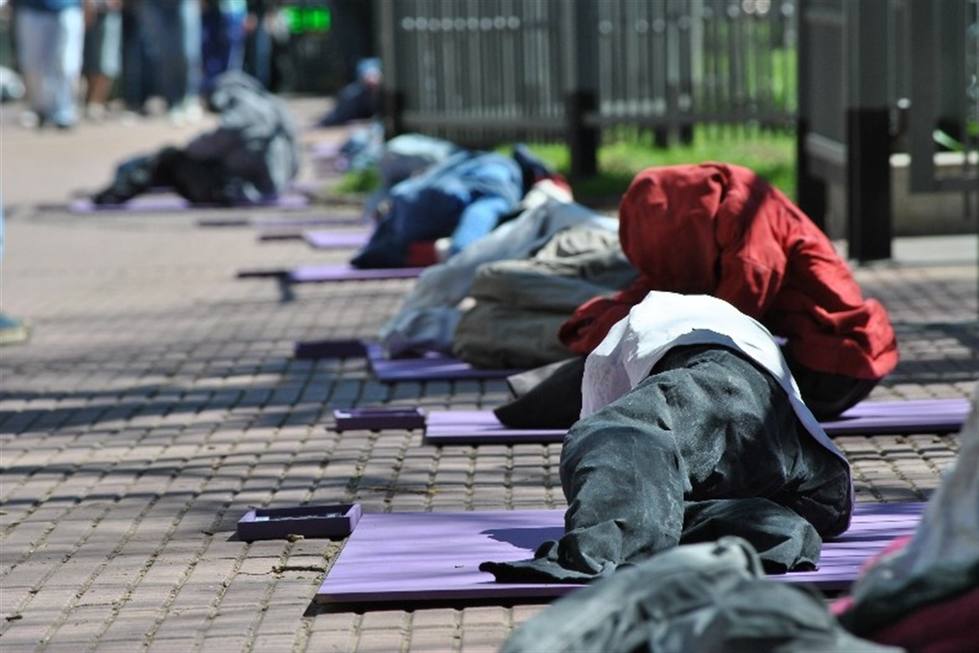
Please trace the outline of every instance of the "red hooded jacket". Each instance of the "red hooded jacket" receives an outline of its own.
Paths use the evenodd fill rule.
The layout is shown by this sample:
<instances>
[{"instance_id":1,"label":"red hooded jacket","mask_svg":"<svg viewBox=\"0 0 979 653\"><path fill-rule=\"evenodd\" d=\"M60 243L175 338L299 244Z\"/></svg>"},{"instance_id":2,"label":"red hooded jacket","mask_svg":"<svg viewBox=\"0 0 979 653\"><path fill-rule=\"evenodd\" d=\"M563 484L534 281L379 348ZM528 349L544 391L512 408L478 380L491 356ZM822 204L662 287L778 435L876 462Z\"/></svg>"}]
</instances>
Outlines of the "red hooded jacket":
<instances>
[{"instance_id":1,"label":"red hooded jacket","mask_svg":"<svg viewBox=\"0 0 979 653\"><path fill-rule=\"evenodd\" d=\"M864 379L880 379L895 368L898 358L895 336L885 308L875 300L864 299L846 264L836 253L830 241L802 211L776 189L747 168L716 163L650 168L636 176L620 204L620 238L624 253L641 274L633 284L610 298L598 297L580 306L560 330L560 339L576 353L585 354L595 348L614 325L652 290L711 295L723 299L786 339L788 352L798 363L812 370Z\"/></svg>"}]
</instances>

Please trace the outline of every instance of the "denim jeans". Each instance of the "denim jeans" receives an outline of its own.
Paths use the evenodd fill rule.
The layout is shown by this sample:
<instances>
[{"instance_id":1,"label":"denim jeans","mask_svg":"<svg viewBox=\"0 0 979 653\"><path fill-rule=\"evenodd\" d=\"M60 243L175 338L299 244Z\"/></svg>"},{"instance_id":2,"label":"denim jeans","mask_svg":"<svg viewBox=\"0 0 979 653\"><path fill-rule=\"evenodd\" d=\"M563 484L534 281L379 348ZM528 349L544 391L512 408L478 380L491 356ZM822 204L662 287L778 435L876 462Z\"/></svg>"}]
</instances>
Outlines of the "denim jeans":
<instances>
[{"instance_id":1,"label":"denim jeans","mask_svg":"<svg viewBox=\"0 0 979 653\"><path fill-rule=\"evenodd\" d=\"M160 91L171 108L178 107L190 98L198 94L201 86L201 64L202 32L200 5L194 0L155 0L142 3L141 18L147 45L152 51L151 59L156 63L157 81Z\"/></svg>"},{"instance_id":2,"label":"denim jeans","mask_svg":"<svg viewBox=\"0 0 979 653\"><path fill-rule=\"evenodd\" d=\"M71 125L77 120L75 93L82 63L84 28L82 10L78 7L67 8L59 11L39 11L25 7L18 7L16 14L17 45L20 64L24 77L31 107L43 119L52 121L60 125Z\"/></svg>"},{"instance_id":3,"label":"denim jeans","mask_svg":"<svg viewBox=\"0 0 979 653\"><path fill-rule=\"evenodd\" d=\"M245 34L244 27L246 15L244 12L214 8L204 13L202 17L203 33L202 53L203 69L203 88L207 93L211 90L217 77L226 71L239 71L243 68L245 49Z\"/></svg>"}]
</instances>

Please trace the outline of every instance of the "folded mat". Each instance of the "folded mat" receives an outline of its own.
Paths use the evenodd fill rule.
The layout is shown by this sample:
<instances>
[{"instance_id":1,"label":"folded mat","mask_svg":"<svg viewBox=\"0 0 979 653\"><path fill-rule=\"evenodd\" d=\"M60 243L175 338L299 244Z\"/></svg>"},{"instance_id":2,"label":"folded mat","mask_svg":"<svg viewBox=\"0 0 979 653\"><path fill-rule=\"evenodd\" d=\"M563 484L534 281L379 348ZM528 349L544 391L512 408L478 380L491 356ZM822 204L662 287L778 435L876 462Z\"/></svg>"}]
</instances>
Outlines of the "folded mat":
<instances>
[{"instance_id":1,"label":"folded mat","mask_svg":"<svg viewBox=\"0 0 979 653\"><path fill-rule=\"evenodd\" d=\"M536 583L496 583L492 575L478 570L480 562L530 559L536 547L544 541L558 539L563 533L563 510L533 510L527 511L425 512L364 514L315 596L318 603L395 603L402 607L414 602L492 600L503 602L554 598L576 589L577 585ZM857 504L849 532L823 544L820 570L771 576L775 580L811 584L823 590L845 590L856 578L862 564L898 536L911 535L920 519L925 503L895 503L887 504Z\"/></svg>"},{"instance_id":2,"label":"folded mat","mask_svg":"<svg viewBox=\"0 0 979 653\"><path fill-rule=\"evenodd\" d=\"M274 200L259 203L234 206L228 206L192 204L181 196L169 194L151 194L141 195L121 204L98 205L87 198L81 198L73 200L68 204L68 211L72 213L121 212L178 212L218 208L222 209L265 208L292 209L303 209L309 207L309 199L304 195L297 193L287 193Z\"/></svg>"},{"instance_id":3,"label":"folded mat","mask_svg":"<svg viewBox=\"0 0 979 653\"><path fill-rule=\"evenodd\" d=\"M370 238L371 232L367 231L352 231L342 232L326 230L307 230L302 233L302 237L308 245L316 249L332 249L359 248L366 244Z\"/></svg>"},{"instance_id":4,"label":"folded mat","mask_svg":"<svg viewBox=\"0 0 979 653\"><path fill-rule=\"evenodd\" d=\"M965 399L934 399L930 400L862 401L837 419L821 423L829 436L924 433L935 434L956 432L961 428L969 409L969 402ZM427 415L425 441L431 444L463 444L560 443L566 434L566 429L506 429L491 411L432 411Z\"/></svg>"}]
</instances>

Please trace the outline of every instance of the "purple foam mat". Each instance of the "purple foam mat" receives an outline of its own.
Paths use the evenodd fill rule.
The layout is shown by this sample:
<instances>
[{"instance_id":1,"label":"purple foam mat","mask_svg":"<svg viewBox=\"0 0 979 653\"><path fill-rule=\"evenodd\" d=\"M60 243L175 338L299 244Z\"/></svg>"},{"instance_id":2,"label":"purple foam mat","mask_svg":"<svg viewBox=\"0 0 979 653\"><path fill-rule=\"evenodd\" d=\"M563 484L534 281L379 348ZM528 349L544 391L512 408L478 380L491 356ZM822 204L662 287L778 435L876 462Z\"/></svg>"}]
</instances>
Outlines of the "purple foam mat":
<instances>
[{"instance_id":1,"label":"purple foam mat","mask_svg":"<svg viewBox=\"0 0 979 653\"><path fill-rule=\"evenodd\" d=\"M479 379L483 380L504 378L523 370L501 369L488 369L476 368L456 358L437 352L430 352L420 357L385 359L381 346L372 343L367 346L367 359L377 379L383 382L441 380Z\"/></svg>"},{"instance_id":2,"label":"purple foam mat","mask_svg":"<svg viewBox=\"0 0 979 653\"><path fill-rule=\"evenodd\" d=\"M933 400L865 401L849 410L839 419L822 423L829 436L856 435L930 433L939 434L959 431L969 411L969 402L965 399L935 399ZM563 441L566 429L509 429L503 426L491 411L431 411L427 419L425 441L431 444L482 444L559 443Z\"/></svg>"},{"instance_id":3,"label":"purple foam mat","mask_svg":"<svg viewBox=\"0 0 979 653\"><path fill-rule=\"evenodd\" d=\"M346 264L326 264L324 265L307 265L294 268L288 272L288 280L292 283L312 283L352 281L402 279L408 279L417 278L425 268L397 268L359 269Z\"/></svg>"},{"instance_id":4,"label":"purple foam mat","mask_svg":"<svg viewBox=\"0 0 979 653\"><path fill-rule=\"evenodd\" d=\"M302 237L308 245L316 249L338 249L359 248L366 244L370 238L371 232L367 231L346 231L314 230L308 230L302 233Z\"/></svg>"},{"instance_id":5,"label":"purple foam mat","mask_svg":"<svg viewBox=\"0 0 979 653\"><path fill-rule=\"evenodd\" d=\"M238 210L245 208L303 209L309 207L309 201L306 196L296 193L287 193L274 200L251 205L228 207L212 205L193 205L185 199L177 195L171 194L150 194L139 196L121 204L111 205L97 205L88 198L79 198L71 201L68 206L69 213L123 212L178 212L205 209L225 209L232 208Z\"/></svg>"},{"instance_id":6,"label":"purple foam mat","mask_svg":"<svg viewBox=\"0 0 979 653\"><path fill-rule=\"evenodd\" d=\"M970 410L969 400L962 398L944 399L883 401L863 401L844 413L840 418L821 423L829 435L863 434L867 435L880 434L944 433L957 432L962 426Z\"/></svg>"},{"instance_id":7,"label":"purple foam mat","mask_svg":"<svg viewBox=\"0 0 979 653\"><path fill-rule=\"evenodd\" d=\"M563 534L563 510L535 510L529 511L430 512L365 514L316 594L316 602L333 604L444 601L498 600L502 602L554 598L574 590L578 585L534 583L496 583L492 575L478 570L480 562L528 559L542 541L558 538ZM771 576L778 581L814 584L825 592L846 589L857 578L861 564L884 548L893 538L914 533L924 507L924 503L857 504L849 532L823 545L820 570Z\"/></svg>"},{"instance_id":8,"label":"purple foam mat","mask_svg":"<svg viewBox=\"0 0 979 653\"><path fill-rule=\"evenodd\" d=\"M466 379L491 379L504 378L523 370L503 369L488 369L476 368L454 357L438 352L429 352L421 356L387 359L382 348L378 343L367 343L354 339L328 339L297 342L294 347L294 357L305 359L366 357L376 377L382 382Z\"/></svg>"}]
</instances>

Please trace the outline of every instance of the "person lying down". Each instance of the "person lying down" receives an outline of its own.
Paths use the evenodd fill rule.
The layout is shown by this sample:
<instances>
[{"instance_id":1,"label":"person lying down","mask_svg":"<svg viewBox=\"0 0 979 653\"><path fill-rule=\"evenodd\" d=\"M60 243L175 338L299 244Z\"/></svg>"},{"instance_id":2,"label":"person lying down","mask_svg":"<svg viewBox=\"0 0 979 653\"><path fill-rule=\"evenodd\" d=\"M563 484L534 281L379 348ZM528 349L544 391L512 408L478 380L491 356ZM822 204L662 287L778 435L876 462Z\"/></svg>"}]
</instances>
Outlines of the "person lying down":
<instances>
[{"instance_id":1,"label":"person lying down","mask_svg":"<svg viewBox=\"0 0 979 653\"><path fill-rule=\"evenodd\" d=\"M768 573L814 569L819 560L822 539L846 532L854 503L849 464L807 408L778 346L767 328L716 297L652 291L617 322L585 361L581 417L565 437L560 462L561 485L568 503L563 538L541 544L532 559L513 562L486 562L479 566L502 582L585 582L683 543L711 541L727 535L743 537L757 549Z\"/></svg>"},{"instance_id":2,"label":"person lying down","mask_svg":"<svg viewBox=\"0 0 979 653\"><path fill-rule=\"evenodd\" d=\"M278 98L264 89L258 81L241 72L229 72L220 76L208 98L208 108L218 114L218 127L198 135L183 147L164 147L153 153L130 158L119 165L110 184L92 196L92 201L99 205L117 205L156 188L171 190L193 204L222 206L258 204L273 200L287 191L298 172L300 159L295 128L286 105Z\"/></svg>"},{"instance_id":3,"label":"person lying down","mask_svg":"<svg viewBox=\"0 0 979 653\"><path fill-rule=\"evenodd\" d=\"M784 339L783 353L807 405L819 419L832 419L860 401L898 364L898 350L894 331L884 305L864 296L852 273L824 233L788 198L748 168L718 163L648 168L637 175L623 197L619 211L619 233L622 250L640 275L634 283L612 296L598 296L581 305L559 331L560 340L573 354L586 355L602 340L610 328L651 290L710 295L724 300ZM580 382L584 359L577 359L555 369L535 370L508 381L517 399L495 411L501 422L512 428L567 428L577 419L580 407L571 395Z\"/></svg>"}]
</instances>

